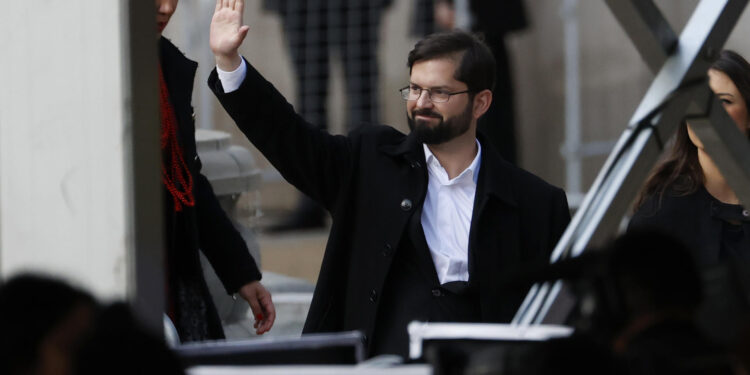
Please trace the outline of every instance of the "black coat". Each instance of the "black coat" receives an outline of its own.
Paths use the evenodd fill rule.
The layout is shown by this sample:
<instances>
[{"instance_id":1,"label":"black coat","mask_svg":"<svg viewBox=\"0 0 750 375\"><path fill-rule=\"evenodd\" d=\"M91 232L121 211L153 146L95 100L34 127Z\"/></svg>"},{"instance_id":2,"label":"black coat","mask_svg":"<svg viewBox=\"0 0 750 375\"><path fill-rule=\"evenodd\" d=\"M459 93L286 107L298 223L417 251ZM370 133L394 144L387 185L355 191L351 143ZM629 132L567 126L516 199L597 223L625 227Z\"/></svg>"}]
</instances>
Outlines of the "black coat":
<instances>
[{"instance_id":1,"label":"black coat","mask_svg":"<svg viewBox=\"0 0 750 375\"><path fill-rule=\"evenodd\" d=\"M171 102L178 122L178 136L184 157L194 181L195 207L183 206L182 211L176 213L171 195L164 187L165 235L167 246L169 300L175 313L176 325L182 341L224 338L221 323L204 280L198 252L199 248L205 254L229 294L236 292L240 287L254 280L260 280L261 275L243 239L221 208L209 182L200 172L201 163L196 151L194 117L191 102L193 84L197 63L188 59L167 39L161 38L159 43L160 59Z\"/></svg>"},{"instance_id":2,"label":"black coat","mask_svg":"<svg viewBox=\"0 0 750 375\"><path fill-rule=\"evenodd\" d=\"M628 230L635 229L656 229L671 235L683 241L692 250L696 262L701 266L710 266L715 265L724 259L726 255L722 253L723 227L726 223L716 216L722 211L728 210L741 225L745 244L750 244L750 217L743 215L749 213L739 206L723 204L711 195L701 186L697 191L686 195L679 194L669 189L661 198L657 195L649 197L634 214L629 224ZM750 261L750 246L743 254L733 254Z\"/></svg>"},{"instance_id":3,"label":"black coat","mask_svg":"<svg viewBox=\"0 0 750 375\"><path fill-rule=\"evenodd\" d=\"M318 281L303 332L328 332L357 329L371 335L381 292L411 216L422 203L426 194L427 180L423 147L415 139L387 126L364 126L346 136L335 136L315 129L297 114L276 89L248 64L248 75L238 90L225 95L215 70L209 78L209 85L242 131L290 183L320 203L332 213L333 221ZM506 270L525 262L545 262L569 220L568 205L563 191L504 161L480 138L483 149L469 243L476 264L475 273L470 276L478 287L482 322L503 322L511 319L527 290L501 292L499 282Z\"/></svg>"}]
</instances>

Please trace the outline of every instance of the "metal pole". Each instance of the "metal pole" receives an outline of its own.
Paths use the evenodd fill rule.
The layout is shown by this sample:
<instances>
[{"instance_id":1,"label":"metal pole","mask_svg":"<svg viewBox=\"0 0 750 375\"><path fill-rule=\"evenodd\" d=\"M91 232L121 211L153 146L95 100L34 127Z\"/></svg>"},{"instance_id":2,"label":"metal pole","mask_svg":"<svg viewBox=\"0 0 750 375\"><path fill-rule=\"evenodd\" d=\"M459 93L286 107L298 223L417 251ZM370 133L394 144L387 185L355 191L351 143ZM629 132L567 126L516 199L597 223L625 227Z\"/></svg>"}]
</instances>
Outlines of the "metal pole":
<instances>
[{"instance_id":1,"label":"metal pole","mask_svg":"<svg viewBox=\"0 0 750 375\"><path fill-rule=\"evenodd\" d=\"M565 0L560 7L564 25L563 33L564 37L565 87L565 139L563 149L563 154L566 161L566 191L568 195L578 197L582 195L582 156L579 152L581 145L580 85L579 30L577 11L578 7L578 0Z\"/></svg>"}]
</instances>

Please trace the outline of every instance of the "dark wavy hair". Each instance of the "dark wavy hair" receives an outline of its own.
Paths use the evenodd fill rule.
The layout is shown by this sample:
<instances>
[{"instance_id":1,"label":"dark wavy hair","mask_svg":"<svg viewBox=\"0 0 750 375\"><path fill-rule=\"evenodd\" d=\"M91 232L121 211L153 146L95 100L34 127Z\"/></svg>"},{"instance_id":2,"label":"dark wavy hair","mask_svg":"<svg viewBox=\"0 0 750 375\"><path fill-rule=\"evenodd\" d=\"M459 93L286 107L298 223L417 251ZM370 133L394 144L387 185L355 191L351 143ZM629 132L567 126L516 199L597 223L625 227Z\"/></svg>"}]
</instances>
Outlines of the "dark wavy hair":
<instances>
[{"instance_id":1,"label":"dark wavy hair","mask_svg":"<svg viewBox=\"0 0 750 375\"><path fill-rule=\"evenodd\" d=\"M633 207L637 210L650 197L656 195L661 199L666 191L671 190L680 195L688 195L698 190L705 183L705 178L699 163L697 147L689 139L686 122L682 122L679 127L669 156L662 162L656 166L644 185ZM742 96L747 109L750 109L750 64L741 56L732 50L723 50L710 68L726 74L733 82Z\"/></svg>"},{"instance_id":2,"label":"dark wavy hair","mask_svg":"<svg viewBox=\"0 0 750 375\"><path fill-rule=\"evenodd\" d=\"M409 52L407 63L410 73L413 66L416 62L448 57L455 59L459 62L453 77L457 80L466 83L472 95L486 89L493 90L496 78L495 65L495 59L490 49L478 36L462 31L451 31L447 32L434 33L417 42L414 48Z\"/></svg>"},{"instance_id":3,"label":"dark wavy hair","mask_svg":"<svg viewBox=\"0 0 750 375\"><path fill-rule=\"evenodd\" d=\"M97 304L92 296L87 292L72 286L61 280L41 275L23 274L15 276L0 286L0 374L31 373L39 362L39 350L45 338L61 325L77 306L86 306L96 309Z\"/></svg>"}]
</instances>

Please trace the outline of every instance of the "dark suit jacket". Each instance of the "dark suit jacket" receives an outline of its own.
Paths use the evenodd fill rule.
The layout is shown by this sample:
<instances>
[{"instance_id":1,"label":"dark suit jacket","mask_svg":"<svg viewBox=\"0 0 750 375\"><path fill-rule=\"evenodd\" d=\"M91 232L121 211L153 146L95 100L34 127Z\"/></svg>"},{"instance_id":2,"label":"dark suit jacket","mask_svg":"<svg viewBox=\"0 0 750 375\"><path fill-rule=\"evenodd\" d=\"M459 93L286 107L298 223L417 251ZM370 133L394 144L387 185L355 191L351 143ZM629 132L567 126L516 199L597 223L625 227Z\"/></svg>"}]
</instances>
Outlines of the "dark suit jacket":
<instances>
[{"instance_id":1,"label":"dark suit jacket","mask_svg":"<svg viewBox=\"0 0 750 375\"><path fill-rule=\"evenodd\" d=\"M175 212L171 195L164 189L165 235L167 244L168 274L171 299L176 310L176 326L183 341L223 338L223 330L203 277L198 251L200 249L208 258L228 293L234 293L242 286L254 280L260 280L261 275L243 240L221 207L208 180L200 173L201 163L196 151L194 118L191 103L193 84L197 63L188 59L167 39L161 38L159 44L160 60L169 95L178 123L178 135L183 155L194 181L195 207L183 207L182 212Z\"/></svg>"},{"instance_id":2,"label":"dark suit jacket","mask_svg":"<svg viewBox=\"0 0 750 375\"><path fill-rule=\"evenodd\" d=\"M303 332L327 332L358 329L369 335L373 328L381 293L397 250L406 230L411 216L423 202L426 193L427 177L422 144L389 126L364 126L346 136L334 136L314 128L303 120L269 82L248 64L248 75L237 91L225 94L214 70L208 81L222 104L244 133L289 182L325 206L332 214L333 222L317 285ZM483 150L470 235L469 246L475 260L475 273L470 276L478 288L482 322L500 322L510 320L526 292L522 290L509 293L500 289L499 280L506 271L524 262L547 262L549 254L569 221L568 205L563 191L502 160L492 148L482 143Z\"/></svg>"}]
</instances>

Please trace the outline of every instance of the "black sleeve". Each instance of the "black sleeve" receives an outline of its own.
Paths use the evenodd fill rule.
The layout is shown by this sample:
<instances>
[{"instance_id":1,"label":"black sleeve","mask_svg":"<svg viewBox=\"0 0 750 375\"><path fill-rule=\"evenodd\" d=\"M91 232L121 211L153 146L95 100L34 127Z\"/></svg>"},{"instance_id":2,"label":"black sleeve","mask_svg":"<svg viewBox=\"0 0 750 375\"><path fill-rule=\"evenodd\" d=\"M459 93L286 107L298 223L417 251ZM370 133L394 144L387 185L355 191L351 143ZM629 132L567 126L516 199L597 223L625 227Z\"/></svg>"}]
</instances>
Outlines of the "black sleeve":
<instances>
[{"instance_id":1,"label":"black sleeve","mask_svg":"<svg viewBox=\"0 0 750 375\"><path fill-rule=\"evenodd\" d=\"M195 208L197 213L199 244L201 250L206 256L222 282L228 294L235 293L241 287L247 283L261 279L261 274L254 260L250 254L244 240L229 219L219 203L207 178L203 174L197 173L195 183Z\"/></svg>"},{"instance_id":2,"label":"black sleeve","mask_svg":"<svg viewBox=\"0 0 750 375\"><path fill-rule=\"evenodd\" d=\"M331 211L340 195L339 190L352 172L352 145L348 137L332 135L308 123L298 115L284 97L246 61L247 66L247 74L243 82L237 90L230 93L224 93L216 69L211 73L208 83L227 112L246 136L281 174L287 181Z\"/></svg>"}]
</instances>

